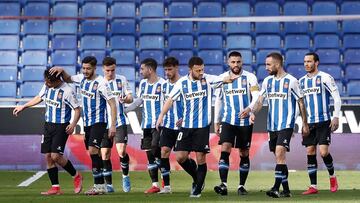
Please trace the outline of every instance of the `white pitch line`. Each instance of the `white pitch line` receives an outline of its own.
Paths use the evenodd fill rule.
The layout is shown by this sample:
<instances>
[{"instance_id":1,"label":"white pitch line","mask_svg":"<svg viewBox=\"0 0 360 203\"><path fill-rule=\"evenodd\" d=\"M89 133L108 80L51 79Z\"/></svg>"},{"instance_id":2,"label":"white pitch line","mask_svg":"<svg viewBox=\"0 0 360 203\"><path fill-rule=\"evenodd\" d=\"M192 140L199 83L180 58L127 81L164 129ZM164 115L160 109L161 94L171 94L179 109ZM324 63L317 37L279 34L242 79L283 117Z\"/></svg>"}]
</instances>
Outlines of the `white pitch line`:
<instances>
[{"instance_id":1,"label":"white pitch line","mask_svg":"<svg viewBox=\"0 0 360 203\"><path fill-rule=\"evenodd\" d=\"M38 172L31 177L19 184L18 187L26 187L28 186L40 178L45 174L48 172L46 171L40 171Z\"/></svg>"}]
</instances>

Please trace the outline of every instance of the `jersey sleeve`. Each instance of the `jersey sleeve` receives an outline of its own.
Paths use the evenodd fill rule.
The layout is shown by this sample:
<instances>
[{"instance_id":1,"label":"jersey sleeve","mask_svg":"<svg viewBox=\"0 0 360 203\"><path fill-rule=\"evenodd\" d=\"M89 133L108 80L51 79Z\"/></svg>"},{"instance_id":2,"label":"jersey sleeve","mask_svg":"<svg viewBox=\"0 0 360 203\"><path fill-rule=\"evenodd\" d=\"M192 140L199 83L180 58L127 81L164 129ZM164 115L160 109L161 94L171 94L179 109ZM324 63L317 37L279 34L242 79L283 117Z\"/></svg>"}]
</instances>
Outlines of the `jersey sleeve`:
<instances>
[{"instance_id":1,"label":"jersey sleeve","mask_svg":"<svg viewBox=\"0 0 360 203\"><path fill-rule=\"evenodd\" d=\"M223 80L224 76L222 75L218 76L216 75L212 75L206 74L205 77L208 82L209 82L210 86L214 89L221 87L222 83L223 85Z\"/></svg>"},{"instance_id":2,"label":"jersey sleeve","mask_svg":"<svg viewBox=\"0 0 360 203\"><path fill-rule=\"evenodd\" d=\"M178 80L175 84L173 88L169 94L169 98L170 98L174 101L178 99L181 94L182 85L182 81L184 80Z\"/></svg>"},{"instance_id":3,"label":"jersey sleeve","mask_svg":"<svg viewBox=\"0 0 360 203\"><path fill-rule=\"evenodd\" d=\"M255 75L251 74L253 75L250 75L249 79L250 89L251 92L258 91L259 91L259 86L258 81Z\"/></svg>"},{"instance_id":4,"label":"jersey sleeve","mask_svg":"<svg viewBox=\"0 0 360 203\"><path fill-rule=\"evenodd\" d=\"M260 89L259 95L265 97L267 96L266 88L267 86L268 80L265 79L262 84L261 91Z\"/></svg>"},{"instance_id":5,"label":"jersey sleeve","mask_svg":"<svg viewBox=\"0 0 360 203\"><path fill-rule=\"evenodd\" d=\"M129 83L125 77L123 77L123 78L122 82L123 80L124 93L125 95L132 94L132 91Z\"/></svg>"},{"instance_id":6,"label":"jersey sleeve","mask_svg":"<svg viewBox=\"0 0 360 203\"><path fill-rule=\"evenodd\" d=\"M290 85L291 89L291 93L295 98L297 100L303 97L303 92L300 88L299 81L295 79L291 81Z\"/></svg>"},{"instance_id":7,"label":"jersey sleeve","mask_svg":"<svg viewBox=\"0 0 360 203\"><path fill-rule=\"evenodd\" d=\"M71 76L71 80L77 85L80 85L81 82L84 78L83 74L79 74Z\"/></svg>"},{"instance_id":8,"label":"jersey sleeve","mask_svg":"<svg viewBox=\"0 0 360 203\"><path fill-rule=\"evenodd\" d=\"M41 89L39 93L38 94L39 97L44 100L46 96L45 93L46 89L46 85L44 84Z\"/></svg>"},{"instance_id":9,"label":"jersey sleeve","mask_svg":"<svg viewBox=\"0 0 360 203\"><path fill-rule=\"evenodd\" d=\"M78 99L76 97L74 90L71 88L70 87L68 91L66 91L66 94L64 98L65 103L69 106L70 106L70 108L74 109L80 106L79 103Z\"/></svg>"},{"instance_id":10,"label":"jersey sleeve","mask_svg":"<svg viewBox=\"0 0 360 203\"><path fill-rule=\"evenodd\" d=\"M113 95L109 86L108 82L106 82L105 80L99 83L99 85L98 90L103 97L107 100L109 100L115 97L113 96L115 95Z\"/></svg>"},{"instance_id":11,"label":"jersey sleeve","mask_svg":"<svg viewBox=\"0 0 360 203\"><path fill-rule=\"evenodd\" d=\"M324 85L327 90L331 93L339 90L338 89L338 88L335 81L333 77L329 75L326 75L324 78Z\"/></svg>"}]
</instances>

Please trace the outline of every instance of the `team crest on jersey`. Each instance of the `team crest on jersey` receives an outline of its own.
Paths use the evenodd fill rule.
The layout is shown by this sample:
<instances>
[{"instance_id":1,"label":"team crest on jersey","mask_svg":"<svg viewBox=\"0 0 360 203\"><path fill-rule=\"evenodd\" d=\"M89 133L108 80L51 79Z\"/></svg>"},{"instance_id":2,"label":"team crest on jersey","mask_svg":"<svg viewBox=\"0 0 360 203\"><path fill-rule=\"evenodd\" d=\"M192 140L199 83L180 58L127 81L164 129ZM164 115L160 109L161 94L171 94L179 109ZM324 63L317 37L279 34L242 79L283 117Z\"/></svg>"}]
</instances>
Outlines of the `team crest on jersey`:
<instances>
[{"instance_id":1,"label":"team crest on jersey","mask_svg":"<svg viewBox=\"0 0 360 203\"><path fill-rule=\"evenodd\" d=\"M285 82L284 84L284 88L286 88L286 90L289 86L289 82Z\"/></svg>"},{"instance_id":2,"label":"team crest on jersey","mask_svg":"<svg viewBox=\"0 0 360 203\"><path fill-rule=\"evenodd\" d=\"M119 89L122 88L122 83L121 82L117 82L117 85Z\"/></svg>"},{"instance_id":3,"label":"team crest on jersey","mask_svg":"<svg viewBox=\"0 0 360 203\"><path fill-rule=\"evenodd\" d=\"M62 99L63 93L61 92L59 92L57 96L58 99Z\"/></svg>"},{"instance_id":4,"label":"team crest on jersey","mask_svg":"<svg viewBox=\"0 0 360 203\"><path fill-rule=\"evenodd\" d=\"M161 92L161 86L158 86L156 92L159 93Z\"/></svg>"},{"instance_id":5,"label":"team crest on jersey","mask_svg":"<svg viewBox=\"0 0 360 203\"><path fill-rule=\"evenodd\" d=\"M94 84L92 89L94 90L92 91L96 91L98 86L98 84Z\"/></svg>"},{"instance_id":6,"label":"team crest on jersey","mask_svg":"<svg viewBox=\"0 0 360 203\"><path fill-rule=\"evenodd\" d=\"M204 78L201 79L201 84L204 85L206 85L206 79Z\"/></svg>"},{"instance_id":7,"label":"team crest on jersey","mask_svg":"<svg viewBox=\"0 0 360 203\"><path fill-rule=\"evenodd\" d=\"M319 78L316 79L316 83L318 86L321 82L321 79Z\"/></svg>"},{"instance_id":8,"label":"team crest on jersey","mask_svg":"<svg viewBox=\"0 0 360 203\"><path fill-rule=\"evenodd\" d=\"M246 79L243 79L242 81L242 85L244 85L244 87L247 83Z\"/></svg>"}]
</instances>

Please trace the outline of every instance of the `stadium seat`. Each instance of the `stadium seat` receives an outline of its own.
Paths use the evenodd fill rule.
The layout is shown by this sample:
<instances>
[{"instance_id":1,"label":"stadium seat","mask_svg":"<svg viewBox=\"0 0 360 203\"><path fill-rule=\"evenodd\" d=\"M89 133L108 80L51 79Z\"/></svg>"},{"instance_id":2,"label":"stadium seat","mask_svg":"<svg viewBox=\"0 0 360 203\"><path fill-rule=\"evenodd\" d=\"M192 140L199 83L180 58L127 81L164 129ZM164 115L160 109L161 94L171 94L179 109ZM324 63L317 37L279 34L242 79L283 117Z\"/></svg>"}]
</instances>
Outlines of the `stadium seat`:
<instances>
[{"instance_id":1,"label":"stadium seat","mask_svg":"<svg viewBox=\"0 0 360 203\"><path fill-rule=\"evenodd\" d=\"M48 17L50 12L50 8L49 10L50 4L47 2L29 2L25 4L24 9L24 15L27 16L44 16Z\"/></svg>"},{"instance_id":2,"label":"stadium seat","mask_svg":"<svg viewBox=\"0 0 360 203\"><path fill-rule=\"evenodd\" d=\"M19 34L20 30L20 21L18 20L0 20L0 34Z\"/></svg>"},{"instance_id":3,"label":"stadium seat","mask_svg":"<svg viewBox=\"0 0 360 203\"><path fill-rule=\"evenodd\" d=\"M312 6L312 15L337 15L337 7L335 2L327 1L323 2L319 1L321 2L314 2ZM314 33L337 33L338 31L337 21L322 21L320 22L314 22L313 25L313 29Z\"/></svg>"},{"instance_id":4,"label":"stadium seat","mask_svg":"<svg viewBox=\"0 0 360 203\"><path fill-rule=\"evenodd\" d=\"M169 45L169 49L193 49L194 46L193 41L193 36L191 35L173 35L168 38Z\"/></svg>"},{"instance_id":5,"label":"stadium seat","mask_svg":"<svg viewBox=\"0 0 360 203\"><path fill-rule=\"evenodd\" d=\"M115 50L110 53L110 56L115 58L117 62L118 65L134 65L135 63L135 52L131 50Z\"/></svg>"},{"instance_id":6,"label":"stadium seat","mask_svg":"<svg viewBox=\"0 0 360 203\"><path fill-rule=\"evenodd\" d=\"M77 64L77 51L73 50L57 50L53 52L52 51L52 55L51 57L53 66L54 65L65 65L72 66Z\"/></svg>"},{"instance_id":7,"label":"stadium seat","mask_svg":"<svg viewBox=\"0 0 360 203\"><path fill-rule=\"evenodd\" d=\"M170 35L173 34L192 34L193 32L193 22L186 22L176 21L172 21L168 23L168 30Z\"/></svg>"},{"instance_id":8,"label":"stadium seat","mask_svg":"<svg viewBox=\"0 0 360 203\"><path fill-rule=\"evenodd\" d=\"M164 15L164 6L163 2L145 2L140 5L140 16L141 18L154 17L163 17Z\"/></svg>"},{"instance_id":9,"label":"stadium seat","mask_svg":"<svg viewBox=\"0 0 360 203\"><path fill-rule=\"evenodd\" d=\"M156 70L158 76L163 77L161 78L167 79L165 75L165 71L162 65L163 64L158 64L158 66Z\"/></svg>"},{"instance_id":10,"label":"stadium seat","mask_svg":"<svg viewBox=\"0 0 360 203\"><path fill-rule=\"evenodd\" d=\"M18 2L0 2L0 16L20 16L21 9L20 7L20 3Z\"/></svg>"},{"instance_id":11,"label":"stadium seat","mask_svg":"<svg viewBox=\"0 0 360 203\"><path fill-rule=\"evenodd\" d=\"M186 65L180 65L179 68L179 72L180 76L184 76L188 74L189 72L189 67Z\"/></svg>"},{"instance_id":12,"label":"stadium seat","mask_svg":"<svg viewBox=\"0 0 360 203\"><path fill-rule=\"evenodd\" d=\"M75 35L55 35L52 40L52 48L53 50L64 49L77 49L77 36Z\"/></svg>"},{"instance_id":13,"label":"stadium seat","mask_svg":"<svg viewBox=\"0 0 360 203\"><path fill-rule=\"evenodd\" d=\"M164 22L162 21L150 21L142 20L144 21L140 21L140 34L163 34L164 32Z\"/></svg>"},{"instance_id":14,"label":"stadium seat","mask_svg":"<svg viewBox=\"0 0 360 203\"><path fill-rule=\"evenodd\" d=\"M267 55L272 52L279 52L279 50L269 49L265 49L267 50L260 50L256 52L256 59L255 64L259 65L261 64L265 64L265 60Z\"/></svg>"},{"instance_id":15,"label":"stadium seat","mask_svg":"<svg viewBox=\"0 0 360 203\"><path fill-rule=\"evenodd\" d=\"M6 98L7 97L12 97L12 98L16 97L16 93L17 87L16 82L0 82L0 97Z\"/></svg>"},{"instance_id":16,"label":"stadium seat","mask_svg":"<svg viewBox=\"0 0 360 203\"><path fill-rule=\"evenodd\" d=\"M308 15L308 6L306 2L296 1L294 1L289 2L285 2L285 3L283 7L284 11L283 15L286 16L291 16L304 15L304 16ZM309 26L307 22L285 22L284 25L284 31L286 34L293 33L308 33L308 30Z\"/></svg>"},{"instance_id":17,"label":"stadium seat","mask_svg":"<svg viewBox=\"0 0 360 203\"><path fill-rule=\"evenodd\" d=\"M291 49L293 50L288 50L285 55L285 63L286 65L293 64L303 64L304 62L304 60L305 54L309 52L309 50L305 49ZM322 61L321 57L320 60L321 61Z\"/></svg>"},{"instance_id":18,"label":"stadium seat","mask_svg":"<svg viewBox=\"0 0 360 203\"><path fill-rule=\"evenodd\" d=\"M163 49L164 47L164 37L161 35L144 35L139 38L140 48L141 49Z\"/></svg>"},{"instance_id":19,"label":"stadium seat","mask_svg":"<svg viewBox=\"0 0 360 203\"><path fill-rule=\"evenodd\" d=\"M107 27L106 20L86 20L82 22L81 26L81 30L82 34L105 34L107 30Z\"/></svg>"},{"instance_id":20,"label":"stadium seat","mask_svg":"<svg viewBox=\"0 0 360 203\"><path fill-rule=\"evenodd\" d=\"M15 66L0 66L0 81L15 81L16 83L17 77L17 67Z\"/></svg>"},{"instance_id":21,"label":"stadium seat","mask_svg":"<svg viewBox=\"0 0 360 203\"><path fill-rule=\"evenodd\" d=\"M54 20L52 24L52 33L53 35L58 34L77 34L78 30L78 24L76 20Z\"/></svg>"},{"instance_id":22,"label":"stadium seat","mask_svg":"<svg viewBox=\"0 0 360 203\"><path fill-rule=\"evenodd\" d=\"M251 73L254 73L254 71L251 65L244 65L243 64L242 69Z\"/></svg>"},{"instance_id":23,"label":"stadium seat","mask_svg":"<svg viewBox=\"0 0 360 203\"><path fill-rule=\"evenodd\" d=\"M48 43L49 45L48 39L48 35L28 35L23 38L23 49L26 50L47 50L48 48Z\"/></svg>"},{"instance_id":24,"label":"stadium seat","mask_svg":"<svg viewBox=\"0 0 360 203\"><path fill-rule=\"evenodd\" d=\"M306 73L306 72L303 65L288 65L286 69L287 72L296 78L299 79L305 75Z\"/></svg>"},{"instance_id":25,"label":"stadium seat","mask_svg":"<svg viewBox=\"0 0 360 203\"><path fill-rule=\"evenodd\" d=\"M134 2L114 2L112 6L111 4L111 17L114 18L134 18L136 15L136 11L135 13L136 7Z\"/></svg>"},{"instance_id":26,"label":"stadium seat","mask_svg":"<svg viewBox=\"0 0 360 203\"><path fill-rule=\"evenodd\" d=\"M222 50L202 50L198 52L198 56L202 58L204 62L205 66L212 65L223 65L224 63L224 56Z\"/></svg>"},{"instance_id":27,"label":"stadium seat","mask_svg":"<svg viewBox=\"0 0 360 203\"><path fill-rule=\"evenodd\" d=\"M341 4L341 14L344 15L353 15L360 14L360 2L356 1L343 1Z\"/></svg>"},{"instance_id":28,"label":"stadium seat","mask_svg":"<svg viewBox=\"0 0 360 203\"><path fill-rule=\"evenodd\" d=\"M223 73L224 71L224 69L222 65L205 65L204 72L207 74L213 75L217 75L217 76Z\"/></svg>"},{"instance_id":29,"label":"stadium seat","mask_svg":"<svg viewBox=\"0 0 360 203\"><path fill-rule=\"evenodd\" d=\"M17 50L19 47L19 36L17 35L0 35L0 50Z\"/></svg>"},{"instance_id":30,"label":"stadium seat","mask_svg":"<svg viewBox=\"0 0 360 203\"><path fill-rule=\"evenodd\" d=\"M322 67L321 62L320 60L320 66L317 68L321 71L325 72L329 74L336 80L342 80L343 78L342 70L340 66L336 64L334 65L323 65Z\"/></svg>"},{"instance_id":31,"label":"stadium seat","mask_svg":"<svg viewBox=\"0 0 360 203\"><path fill-rule=\"evenodd\" d=\"M193 4L190 2L171 2L169 5L168 9L169 11L169 17L192 17L193 15Z\"/></svg>"},{"instance_id":32,"label":"stadium seat","mask_svg":"<svg viewBox=\"0 0 360 203\"><path fill-rule=\"evenodd\" d=\"M259 66L258 67L256 73L257 78L259 83L264 80L268 75L269 77L269 74L265 67L265 65L261 65Z\"/></svg>"},{"instance_id":33,"label":"stadium seat","mask_svg":"<svg viewBox=\"0 0 360 203\"><path fill-rule=\"evenodd\" d=\"M85 2L82 7L82 16L85 17L106 17L107 15L107 7L106 2Z\"/></svg>"},{"instance_id":34,"label":"stadium seat","mask_svg":"<svg viewBox=\"0 0 360 203\"><path fill-rule=\"evenodd\" d=\"M76 66L69 66L63 65L61 66L66 72L67 73L70 75L76 75L77 74L77 70Z\"/></svg>"},{"instance_id":35,"label":"stadium seat","mask_svg":"<svg viewBox=\"0 0 360 203\"><path fill-rule=\"evenodd\" d=\"M237 50L241 53L242 57L243 64L246 64L251 65L253 61L252 52L251 50Z\"/></svg>"},{"instance_id":36,"label":"stadium seat","mask_svg":"<svg viewBox=\"0 0 360 203\"><path fill-rule=\"evenodd\" d=\"M257 35L255 39L255 48L258 49L281 49L281 39L279 35Z\"/></svg>"},{"instance_id":37,"label":"stadium seat","mask_svg":"<svg viewBox=\"0 0 360 203\"><path fill-rule=\"evenodd\" d=\"M199 2L198 6L197 7L197 13L199 17L218 17L222 16L222 7L220 2Z\"/></svg>"},{"instance_id":38,"label":"stadium seat","mask_svg":"<svg viewBox=\"0 0 360 203\"><path fill-rule=\"evenodd\" d=\"M22 57L22 65L25 66L46 66L47 64L48 59L47 58L47 51L24 51L22 54L21 59Z\"/></svg>"},{"instance_id":39,"label":"stadium seat","mask_svg":"<svg viewBox=\"0 0 360 203\"><path fill-rule=\"evenodd\" d=\"M53 16L56 17L77 17L78 15L78 3L76 2L56 2L53 7Z\"/></svg>"},{"instance_id":40,"label":"stadium seat","mask_svg":"<svg viewBox=\"0 0 360 203\"><path fill-rule=\"evenodd\" d=\"M100 49L104 50L106 47L106 40L105 36L97 35L86 35L82 37L80 41L80 50L89 50Z\"/></svg>"},{"instance_id":41,"label":"stadium seat","mask_svg":"<svg viewBox=\"0 0 360 203\"><path fill-rule=\"evenodd\" d=\"M81 52L80 57L82 59L86 57L87 56L93 56L97 59L98 63L98 64L102 64L103 59L105 58L106 54L105 50L86 50Z\"/></svg>"},{"instance_id":42,"label":"stadium seat","mask_svg":"<svg viewBox=\"0 0 360 203\"><path fill-rule=\"evenodd\" d=\"M247 34L251 33L251 23L244 22L228 22L226 25L226 33L229 34Z\"/></svg>"},{"instance_id":43,"label":"stadium seat","mask_svg":"<svg viewBox=\"0 0 360 203\"><path fill-rule=\"evenodd\" d=\"M290 35L286 35L285 38L284 48L285 50L292 49L309 49L310 47L310 36L308 35L304 35L298 34L296 35L292 34Z\"/></svg>"},{"instance_id":44,"label":"stadium seat","mask_svg":"<svg viewBox=\"0 0 360 203\"><path fill-rule=\"evenodd\" d=\"M349 49L344 52L344 63L345 65L350 64L360 64L360 50L358 49Z\"/></svg>"},{"instance_id":45,"label":"stadium seat","mask_svg":"<svg viewBox=\"0 0 360 203\"><path fill-rule=\"evenodd\" d=\"M114 50L115 49L122 49L133 50L136 48L135 45L135 37L131 35L115 35L110 38L110 49Z\"/></svg>"},{"instance_id":46,"label":"stadium seat","mask_svg":"<svg viewBox=\"0 0 360 203\"><path fill-rule=\"evenodd\" d=\"M111 29L110 31L112 35L121 34L131 34L131 35L135 33L136 31L136 24L134 19L115 19L115 20L111 22Z\"/></svg>"},{"instance_id":47,"label":"stadium seat","mask_svg":"<svg viewBox=\"0 0 360 203\"><path fill-rule=\"evenodd\" d=\"M13 65L17 66L18 64L18 52L16 51L12 51L6 50L8 51L0 51L0 65Z\"/></svg>"},{"instance_id":48,"label":"stadium seat","mask_svg":"<svg viewBox=\"0 0 360 203\"><path fill-rule=\"evenodd\" d=\"M221 22L198 22L198 26L197 26L199 35L200 34L218 34L223 32L222 27L222 26Z\"/></svg>"},{"instance_id":49,"label":"stadium seat","mask_svg":"<svg viewBox=\"0 0 360 203\"><path fill-rule=\"evenodd\" d=\"M178 59L179 60L179 64L188 64L189 59L194 55L192 50L171 50L168 55L168 56L172 56Z\"/></svg>"},{"instance_id":50,"label":"stadium seat","mask_svg":"<svg viewBox=\"0 0 360 203\"><path fill-rule=\"evenodd\" d=\"M352 49L355 48L360 49L360 35L358 34L348 34L343 36L343 48L344 50L348 49Z\"/></svg>"},{"instance_id":51,"label":"stadium seat","mask_svg":"<svg viewBox=\"0 0 360 203\"><path fill-rule=\"evenodd\" d=\"M360 81L358 80L354 81L351 81L347 83L347 91L349 96L360 96Z\"/></svg>"},{"instance_id":52,"label":"stadium seat","mask_svg":"<svg viewBox=\"0 0 360 203\"><path fill-rule=\"evenodd\" d=\"M252 47L252 39L250 35L229 35L231 36L227 36L226 47L228 50L239 49L251 49Z\"/></svg>"},{"instance_id":53,"label":"stadium seat","mask_svg":"<svg viewBox=\"0 0 360 203\"><path fill-rule=\"evenodd\" d=\"M322 64L335 64L340 63L340 53L338 49L319 49L318 48L317 53L319 56L320 60Z\"/></svg>"},{"instance_id":54,"label":"stadium seat","mask_svg":"<svg viewBox=\"0 0 360 203\"><path fill-rule=\"evenodd\" d=\"M340 81L335 81L339 91L341 97L346 96L346 92L345 92L343 83Z\"/></svg>"},{"instance_id":55,"label":"stadium seat","mask_svg":"<svg viewBox=\"0 0 360 203\"><path fill-rule=\"evenodd\" d=\"M347 67L346 65L345 76L348 81L349 80L360 80L360 65L348 65Z\"/></svg>"},{"instance_id":56,"label":"stadium seat","mask_svg":"<svg viewBox=\"0 0 360 203\"><path fill-rule=\"evenodd\" d=\"M24 67L21 71L21 75L20 78L23 82L34 81L43 81L44 79L43 75L44 71L47 68L44 66L29 66L25 68Z\"/></svg>"},{"instance_id":57,"label":"stadium seat","mask_svg":"<svg viewBox=\"0 0 360 203\"><path fill-rule=\"evenodd\" d=\"M220 35L200 35L198 38L198 48L199 50L204 49L222 49L223 47L223 43L222 36Z\"/></svg>"},{"instance_id":58,"label":"stadium seat","mask_svg":"<svg viewBox=\"0 0 360 203\"><path fill-rule=\"evenodd\" d=\"M23 34L27 35L28 34L48 34L49 30L49 21L47 20L28 20L24 22L23 27L24 27Z\"/></svg>"},{"instance_id":59,"label":"stadium seat","mask_svg":"<svg viewBox=\"0 0 360 203\"><path fill-rule=\"evenodd\" d=\"M280 8L278 3L276 2L257 2L255 5L255 16L276 16L280 15ZM259 23L255 23L255 32L258 33L279 33L280 31L280 23L276 22L267 23L263 22L257 22Z\"/></svg>"},{"instance_id":60,"label":"stadium seat","mask_svg":"<svg viewBox=\"0 0 360 203\"><path fill-rule=\"evenodd\" d=\"M250 12L251 12L250 8L250 4L246 2L228 2L226 5L226 16L229 17L248 16L250 16ZM243 22L245 23L235 22L227 22L226 24L226 28L227 34L243 33L246 34L250 33L251 29L251 23Z\"/></svg>"},{"instance_id":61,"label":"stadium seat","mask_svg":"<svg viewBox=\"0 0 360 203\"><path fill-rule=\"evenodd\" d=\"M342 29L343 33L347 34L348 33L358 33L356 34L360 33L360 29L358 29L360 26L360 21L358 20L346 20L348 21L343 21L342 25Z\"/></svg>"},{"instance_id":62,"label":"stadium seat","mask_svg":"<svg viewBox=\"0 0 360 203\"><path fill-rule=\"evenodd\" d=\"M19 96L23 98L26 97L32 97L37 96L40 91L44 83L42 82L26 82L20 85L20 87Z\"/></svg>"},{"instance_id":63,"label":"stadium seat","mask_svg":"<svg viewBox=\"0 0 360 203\"><path fill-rule=\"evenodd\" d=\"M139 55L140 62L146 58L152 58L156 60L158 64L162 64L164 60L164 52L161 50L142 50Z\"/></svg>"},{"instance_id":64,"label":"stadium seat","mask_svg":"<svg viewBox=\"0 0 360 203\"><path fill-rule=\"evenodd\" d=\"M332 34L318 34L320 35L315 35L314 40L314 49L331 48L339 48L340 44L339 38L338 35Z\"/></svg>"},{"instance_id":65,"label":"stadium seat","mask_svg":"<svg viewBox=\"0 0 360 203\"><path fill-rule=\"evenodd\" d=\"M125 76L128 81L135 81L136 77L135 71L134 67L122 66L118 66L116 69L116 74L119 74ZM136 92L133 92L133 96L135 93Z\"/></svg>"}]
</instances>

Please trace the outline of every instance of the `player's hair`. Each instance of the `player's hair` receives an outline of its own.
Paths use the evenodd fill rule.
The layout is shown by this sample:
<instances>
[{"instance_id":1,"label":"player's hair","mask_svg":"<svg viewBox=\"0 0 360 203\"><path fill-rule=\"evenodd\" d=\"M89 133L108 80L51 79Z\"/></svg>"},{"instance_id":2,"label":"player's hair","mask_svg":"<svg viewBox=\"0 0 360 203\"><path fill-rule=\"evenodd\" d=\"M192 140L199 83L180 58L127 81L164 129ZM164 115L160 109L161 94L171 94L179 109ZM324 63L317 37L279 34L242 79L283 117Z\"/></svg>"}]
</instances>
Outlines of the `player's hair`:
<instances>
[{"instance_id":1,"label":"player's hair","mask_svg":"<svg viewBox=\"0 0 360 203\"><path fill-rule=\"evenodd\" d=\"M97 59L93 56L86 56L84 59L83 57L82 64L87 63L85 64L90 64L92 67L96 67L97 63Z\"/></svg>"},{"instance_id":2,"label":"player's hair","mask_svg":"<svg viewBox=\"0 0 360 203\"><path fill-rule=\"evenodd\" d=\"M56 82L61 80L62 73L58 75L56 73L52 74L50 74L49 69L46 69L43 74L44 75L44 79L49 80L51 82Z\"/></svg>"},{"instance_id":3,"label":"player's hair","mask_svg":"<svg viewBox=\"0 0 360 203\"><path fill-rule=\"evenodd\" d=\"M155 60L152 58L148 58L144 59L142 62L141 60L141 64L146 65L144 66L149 67L153 69L154 70L158 69L157 68L157 64L158 65L156 61L157 60Z\"/></svg>"},{"instance_id":4,"label":"player's hair","mask_svg":"<svg viewBox=\"0 0 360 203\"><path fill-rule=\"evenodd\" d=\"M194 56L190 58L188 64L189 68L191 68L195 65L202 65L204 64L203 59L197 56Z\"/></svg>"},{"instance_id":5,"label":"player's hair","mask_svg":"<svg viewBox=\"0 0 360 203\"><path fill-rule=\"evenodd\" d=\"M102 62L102 65L105 66L109 66L116 65L116 59L112 57L108 57L108 56L104 58Z\"/></svg>"},{"instance_id":6,"label":"player's hair","mask_svg":"<svg viewBox=\"0 0 360 203\"><path fill-rule=\"evenodd\" d=\"M319 62L319 57L317 53L313 52L309 52L304 55L306 56L313 56L313 58L315 62Z\"/></svg>"},{"instance_id":7,"label":"player's hair","mask_svg":"<svg viewBox=\"0 0 360 203\"><path fill-rule=\"evenodd\" d=\"M273 52L269 53L266 57L266 58L270 57L277 61L278 61L281 66L283 65L283 58L281 54L277 52Z\"/></svg>"},{"instance_id":8,"label":"player's hair","mask_svg":"<svg viewBox=\"0 0 360 203\"><path fill-rule=\"evenodd\" d=\"M228 58L233 57L241 57L242 59L242 56L240 52L236 51L233 51L229 53Z\"/></svg>"},{"instance_id":9,"label":"player's hair","mask_svg":"<svg viewBox=\"0 0 360 203\"><path fill-rule=\"evenodd\" d=\"M171 56L167 58L166 58L163 63L163 67L175 67L179 65L179 63L178 59L174 58L176 57L171 57Z\"/></svg>"}]
</instances>

